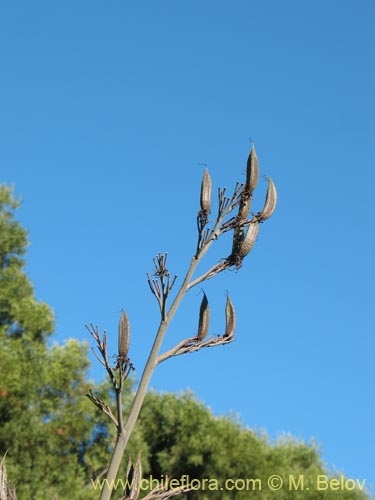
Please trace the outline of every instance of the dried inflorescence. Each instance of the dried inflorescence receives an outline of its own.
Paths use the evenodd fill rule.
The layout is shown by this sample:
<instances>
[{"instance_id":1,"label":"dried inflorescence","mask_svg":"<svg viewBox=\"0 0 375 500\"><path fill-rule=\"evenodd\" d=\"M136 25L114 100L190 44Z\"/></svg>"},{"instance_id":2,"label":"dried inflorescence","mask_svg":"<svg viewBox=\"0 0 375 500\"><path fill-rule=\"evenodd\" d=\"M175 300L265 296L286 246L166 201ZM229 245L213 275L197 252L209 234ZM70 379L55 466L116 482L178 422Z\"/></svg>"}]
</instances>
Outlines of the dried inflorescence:
<instances>
[{"instance_id":1,"label":"dried inflorescence","mask_svg":"<svg viewBox=\"0 0 375 500\"><path fill-rule=\"evenodd\" d=\"M200 210L197 217L198 237L197 249L195 259L199 258L212 242L216 240L221 234L233 230L232 248L229 256L221 260L198 278L192 281L187 285L187 289L191 288L201 282L211 278L222 271L231 267L240 268L246 256L250 253L257 239L260 223L268 219L274 212L277 200L277 193L272 179L268 178L268 187L265 203L262 211L248 218L254 191L257 186L259 178L259 162L253 143L247 162L246 178L243 184L237 182L232 197L226 196L226 189L219 189L219 207L216 223L212 229L207 228L208 218L211 208L211 198L212 184L207 167L204 173L201 186L200 205ZM231 299L227 296L226 309L226 326L224 335L213 337L207 337L209 327L210 311L206 294L204 292L199 312L198 331L196 336L188 338L178 344L174 348L158 357L158 363L170 357L198 350L202 348L227 343L233 340L236 326L236 313ZM236 216L225 220L237 206L238 211Z\"/></svg>"},{"instance_id":2,"label":"dried inflorescence","mask_svg":"<svg viewBox=\"0 0 375 500\"><path fill-rule=\"evenodd\" d=\"M117 395L120 395L125 381L134 367L128 355L130 340L130 324L127 316L124 310L122 310L118 327L118 353L116 357L116 365L112 367L109 361L107 347L107 333L105 330L101 338L98 327L92 324L85 325L95 342L99 355L92 349L95 356L106 370L112 383ZM117 428L119 428L119 418L116 418L110 407L98 393L94 394L90 388L86 396L104 413L109 417Z\"/></svg>"},{"instance_id":3,"label":"dried inflorescence","mask_svg":"<svg viewBox=\"0 0 375 500\"><path fill-rule=\"evenodd\" d=\"M153 261L155 268L155 272L151 275L147 272L148 283L151 291L156 298L158 302L162 316L164 318L166 311L166 305L168 297L174 285L177 278L176 274L172 280L170 274L167 268L167 253L159 253Z\"/></svg>"},{"instance_id":4,"label":"dried inflorescence","mask_svg":"<svg viewBox=\"0 0 375 500\"><path fill-rule=\"evenodd\" d=\"M268 187L264 206L260 212L252 213L251 206L253 195L259 181L259 162L253 143L247 162L246 177L243 183L237 182L231 196L227 195L226 188L218 188L218 209L216 220L209 219L212 209L212 182L207 167L203 175L200 194L200 208L197 215L197 224L198 234L196 250L184 279L171 304L167 310L167 302L176 280L176 276L172 279L167 267L167 253L159 253L154 260L155 271L151 274L147 274L149 287L158 302L161 316L160 323L132 405L128 413L126 425L123 421L121 394L124 381L133 367L128 356L130 340L130 324L126 313L122 310L118 331L118 351L116 367L111 367L108 358L105 331L101 339L97 328L92 325L88 328L97 345L101 357L96 356L106 369L115 389L116 397L117 418L112 414L112 410L101 397L91 391L87 395L92 402L111 419L117 428L118 436L106 479L111 485L116 477L125 448L137 420L153 372L156 366L168 358L208 347L228 344L234 340L236 325L236 311L228 294L225 307L225 331L222 335L209 336L210 308L207 297L204 291L199 310L198 329L194 335L181 341L173 348L161 354L160 350L169 325L186 292L198 284L231 267L240 268L243 262L254 246L258 235L260 224L268 219L274 213L277 201L277 192L272 179L268 177ZM233 230L233 236L230 254L198 277L193 279L194 272L211 245L223 234ZM121 500L137 500L139 495L139 484L142 473L139 456L136 463L128 469L128 475L133 471L135 481L132 487ZM143 500L167 498L187 490L169 490L157 489L148 494ZM101 500L109 500L112 488L108 486L102 490Z\"/></svg>"},{"instance_id":5,"label":"dried inflorescence","mask_svg":"<svg viewBox=\"0 0 375 500\"><path fill-rule=\"evenodd\" d=\"M198 351L203 348L227 344L233 341L236 327L236 313L232 302L228 294L227 297L225 312L226 323L225 326L225 331L223 335L207 336L209 327L210 311L207 297L205 292L201 304L199 314L198 335L186 339L177 344L176 346L158 357L157 363L160 363L173 356L181 355L190 352Z\"/></svg>"}]
</instances>

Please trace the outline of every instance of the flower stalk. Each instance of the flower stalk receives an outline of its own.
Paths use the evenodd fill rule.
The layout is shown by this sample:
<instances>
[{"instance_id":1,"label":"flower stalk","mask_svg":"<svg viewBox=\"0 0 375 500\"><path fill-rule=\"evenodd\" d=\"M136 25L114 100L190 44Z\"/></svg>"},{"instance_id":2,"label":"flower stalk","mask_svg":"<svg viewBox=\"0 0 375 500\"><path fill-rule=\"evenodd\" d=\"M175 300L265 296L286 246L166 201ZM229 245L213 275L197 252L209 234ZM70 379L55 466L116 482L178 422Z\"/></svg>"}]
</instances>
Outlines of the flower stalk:
<instances>
[{"instance_id":1,"label":"flower stalk","mask_svg":"<svg viewBox=\"0 0 375 500\"><path fill-rule=\"evenodd\" d=\"M211 211L212 181L207 168L204 173L201 185L200 206L197 217L197 227L198 233L196 249L184 278L169 308L168 300L177 278L176 274L172 279L167 266L167 254L158 254L154 260L155 273L147 274L149 287L156 299L160 310L160 320L156 335L152 346L127 418L124 423L121 395L124 382L133 367L128 355L130 339L130 325L126 313L122 311L119 323L117 360L115 368L109 365L105 331L101 339L97 327L87 327L97 346L99 353L96 357L105 368L114 387L116 396L116 417L102 398L91 392L86 396L102 411L108 416L117 429L117 437L100 500L110 500L112 492L111 487L114 483L128 442L138 418L152 375L157 365L171 357L199 350L203 348L228 344L234 340L236 325L236 313L232 302L228 294L225 309L226 321L224 335L209 336L210 309L207 297L204 292L199 311L198 332L181 341L174 347L164 353L160 353L164 338L174 316L187 292L200 283L231 267L240 268L243 261L254 246L258 233L260 223L268 219L275 210L277 198L276 189L273 182L269 177L265 204L262 210L248 219L253 193L258 183L259 171L258 159L253 144L247 162L246 180L243 184L237 182L231 196L227 196L226 188L218 190L218 209L216 220L211 229L209 218ZM227 258L223 259L199 276L193 279L195 271L213 243L228 231L233 231L233 236L231 252ZM136 465L140 477L140 457ZM230 215L238 207L237 216Z\"/></svg>"}]
</instances>

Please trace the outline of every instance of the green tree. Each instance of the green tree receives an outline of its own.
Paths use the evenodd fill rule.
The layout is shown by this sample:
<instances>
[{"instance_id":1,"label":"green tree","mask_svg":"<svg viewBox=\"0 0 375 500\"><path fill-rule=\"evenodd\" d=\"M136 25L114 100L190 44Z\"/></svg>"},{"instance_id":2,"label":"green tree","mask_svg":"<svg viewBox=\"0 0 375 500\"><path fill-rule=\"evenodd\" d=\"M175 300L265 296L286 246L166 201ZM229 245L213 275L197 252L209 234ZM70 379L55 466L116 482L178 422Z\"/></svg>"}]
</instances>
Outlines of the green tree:
<instances>
[{"instance_id":1,"label":"green tree","mask_svg":"<svg viewBox=\"0 0 375 500\"><path fill-rule=\"evenodd\" d=\"M74 500L96 498L98 493L93 490L90 480L104 471L107 456L112 446L110 423L90 402L85 395L94 384L85 381L87 377L88 359L87 345L76 340L69 340L63 345L48 346L47 340L53 332L54 322L52 311L48 305L35 299L33 287L24 270L24 258L27 246L27 233L14 218L14 211L20 205L9 186L0 186L0 416L0 457L8 449L7 464L8 476L16 486L18 500L47 500L57 493L59 499ZM109 384L99 386L97 390L109 397ZM134 436L138 448L143 446L138 437Z\"/></svg>"},{"instance_id":2,"label":"green tree","mask_svg":"<svg viewBox=\"0 0 375 500\"><path fill-rule=\"evenodd\" d=\"M149 448L150 458L150 468L146 471L154 478L172 477L178 479L186 475L191 479L213 479L218 481L218 489L190 491L185 498L205 500L223 500L256 498L260 500L276 499L283 500L364 500L370 498L367 494L357 490L335 491L331 489L318 491L316 485L318 475L332 477L321 460L319 449L313 444L306 444L290 437L285 437L272 446L266 435L257 434L245 427L236 419L230 416L216 417L190 393L160 395L151 391L147 396L140 417L139 424ZM281 476L285 486L275 493L267 487L267 479L274 474ZM234 481L238 480L238 489L226 492L225 481L229 479ZM249 484L249 491L244 485L246 479L257 479L261 481ZM296 490L290 482L290 476L294 478ZM229 482L229 487L234 487L235 483ZM211 487L216 487L213 481ZM302 476L302 483L298 483Z\"/></svg>"},{"instance_id":3,"label":"green tree","mask_svg":"<svg viewBox=\"0 0 375 500\"><path fill-rule=\"evenodd\" d=\"M19 201L14 198L12 189L6 186L0 186L0 311L0 334L16 338L22 337L30 341L42 341L53 332L53 315L47 304L36 301L32 286L23 269L25 263L23 259L27 245L27 233L14 218L13 212L19 205Z\"/></svg>"}]
</instances>

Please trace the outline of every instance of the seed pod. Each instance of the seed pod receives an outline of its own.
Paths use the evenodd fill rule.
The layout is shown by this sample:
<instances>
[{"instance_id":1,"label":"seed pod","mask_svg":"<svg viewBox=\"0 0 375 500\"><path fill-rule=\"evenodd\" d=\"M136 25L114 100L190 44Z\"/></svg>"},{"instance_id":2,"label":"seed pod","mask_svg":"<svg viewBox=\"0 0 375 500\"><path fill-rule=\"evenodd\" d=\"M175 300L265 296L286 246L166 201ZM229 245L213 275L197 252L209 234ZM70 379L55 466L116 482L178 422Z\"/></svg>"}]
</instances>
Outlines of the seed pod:
<instances>
[{"instance_id":1,"label":"seed pod","mask_svg":"<svg viewBox=\"0 0 375 500\"><path fill-rule=\"evenodd\" d=\"M255 149L253 144L247 162L246 181L243 187L243 190L241 194L241 201L239 207L238 216L242 219L246 218L248 214L250 209L251 201L252 194L258 182L259 174L259 169L258 160Z\"/></svg>"},{"instance_id":2,"label":"seed pod","mask_svg":"<svg viewBox=\"0 0 375 500\"><path fill-rule=\"evenodd\" d=\"M267 191L265 204L262 210L258 215L258 220L262 222L268 219L273 213L276 207L277 199L277 192L274 184L271 178L268 176L268 187Z\"/></svg>"},{"instance_id":3,"label":"seed pod","mask_svg":"<svg viewBox=\"0 0 375 500\"><path fill-rule=\"evenodd\" d=\"M250 208L251 198L249 194L246 195L245 194L242 200L241 200L239 208L238 215L241 219L245 219L247 216L249 212Z\"/></svg>"},{"instance_id":4,"label":"seed pod","mask_svg":"<svg viewBox=\"0 0 375 500\"><path fill-rule=\"evenodd\" d=\"M211 198L212 184L210 176L208 170L208 168L206 168L202 181L201 188L200 202L201 210L208 214L210 212Z\"/></svg>"},{"instance_id":5,"label":"seed pod","mask_svg":"<svg viewBox=\"0 0 375 500\"><path fill-rule=\"evenodd\" d=\"M7 452L8 451L6 451L0 462L0 499L7 499L8 497L8 489L7 472L5 464L5 459Z\"/></svg>"},{"instance_id":6,"label":"seed pod","mask_svg":"<svg viewBox=\"0 0 375 500\"><path fill-rule=\"evenodd\" d=\"M244 226L235 227L235 228L233 232L232 249L231 255L236 256L239 254L239 250L241 246L243 239L244 230Z\"/></svg>"},{"instance_id":7,"label":"seed pod","mask_svg":"<svg viewBox=\"0 0 375 500\"><path fill-rule=\"evenodd\" d=\"M119 500L137 500L139 496L140 492L140 486L142 478L141 451L139 452L136 463L134 465L130 456L129 456L126 474L125 491L125 495Z\"/></svg>"},{"instance_id":8,"label":"seed pod","mask_svg":"<svg viewBox=\"0 0 375 500\"><path fill-rule=\"evenodd\" d=\"M258 182L259 174L259 169L258 160L255 149L253 144L248 158L247 165L247 172L245 188L247 190L251 193L253 192Z\"/></svg>"},{"instance_id":9,"label":"seed pod","mask_svg":"<svg viewBox=\"0 0 375 500\"><path fill-rule=\"evenodd\" d=\"M130 340L130 326L128 318L124 310L122 312L119 323L118 330L118 355L122 358L126 358L128 353Z\"/></svg>"},{"instance_id":10,"label":"seed pod","mask_svg":"<svg viewBox=\"0 0 375 500\"><path fill-rule=\"evenodd\" d=\"M207 334L208 333L210 317L210 310L207 298L205 293L203 291L203 297L200 308L199 319L198 332L197 336L198 340L202 340Z\"/></svg>"},{"instance_id":11,"label":"seed pod","mask_svg":"<svg viewBox=\"0 0 375 500\"><path fill-rule=\"evenodd\" d=\"M256 240L258 233L259 225L257 221L250 223L247 232L239 248L239 250L238 255L243 258L249 253L253 246Z\"/></svg>"},{"instance_id":12,"label":"seed pod","mask_svg":"<svg viewBox=\"0 0 375 500\"><path fill-rule=\"evenodd\" d=\"M226 328L225 332L224 337L229 338L233 337L235 332L236 324L236 315L234 307L232 302L228 295L227 294L226 308L225 306L226 324Z\"/></svg>"},{"instance_id":13,"label":"seed pod","mask_svg":"<svg viewBox=\"0 0 375 500\"><path fill-rule=\"evenodd\" d=\"M134 469L132 485L129 497L132 500L138 500L139 495L141 490L140 486L142 478L142 467L141 463L140 452L139 452L137 460Z\"/></svg>"}]
</instances>

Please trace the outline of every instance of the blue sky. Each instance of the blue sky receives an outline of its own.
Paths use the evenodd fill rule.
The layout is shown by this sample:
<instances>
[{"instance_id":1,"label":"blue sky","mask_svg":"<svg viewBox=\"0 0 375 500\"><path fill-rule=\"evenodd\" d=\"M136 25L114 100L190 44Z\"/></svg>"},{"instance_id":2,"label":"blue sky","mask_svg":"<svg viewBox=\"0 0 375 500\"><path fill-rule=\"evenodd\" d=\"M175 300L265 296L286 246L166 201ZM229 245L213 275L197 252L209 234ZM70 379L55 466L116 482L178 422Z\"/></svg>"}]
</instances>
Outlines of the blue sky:
<instances>
[{"instance_id":1,"label":"blue sky","mask_svg":"<svg viewBox=\"0 0 375 500\"><path fill-rule=\"evenodd\" d=\"M196 217L203 166L198 163L208 163L214 186L231 187L244 176L250 136L254 139L262 173L273 177L279 193L278 208L272 219L262 226L255 248L239 272L227 272L204 285L212 310L212 334L224 331L225 290L229 291L239 316L236 343L171 360L158 368L151 385L162 392L191 389L217 414L233 411L251 428L267 431L272 439L285 432L306 440L313 438L320 444L327 465L374 486L374 272L374 162L375 104L374 35L375 7L373 1L234 1L70 1L22 1L1 3L0 17L0 182L14 183L16 191L24 199L18 217L31 234L27 268L39 299L47 301L56 313L56 342L71 337L88 340L83 324L91 321L112 333L114 352L120 308L127 310L132 329L131 355L139 376L158 322L157 305L148 288L145 273L152 271L152 259L157 252L168 251L170 270L182 279L196 244ZM194 288L174 320L166 342L167 346L195 333L201 295ZM200 269L229 254L230 238L222 239ZM262 179L254 203L261 207L267 184ZM91 377L102 378L101 368L94 364Z\"/></svg>"}]
</instances>

